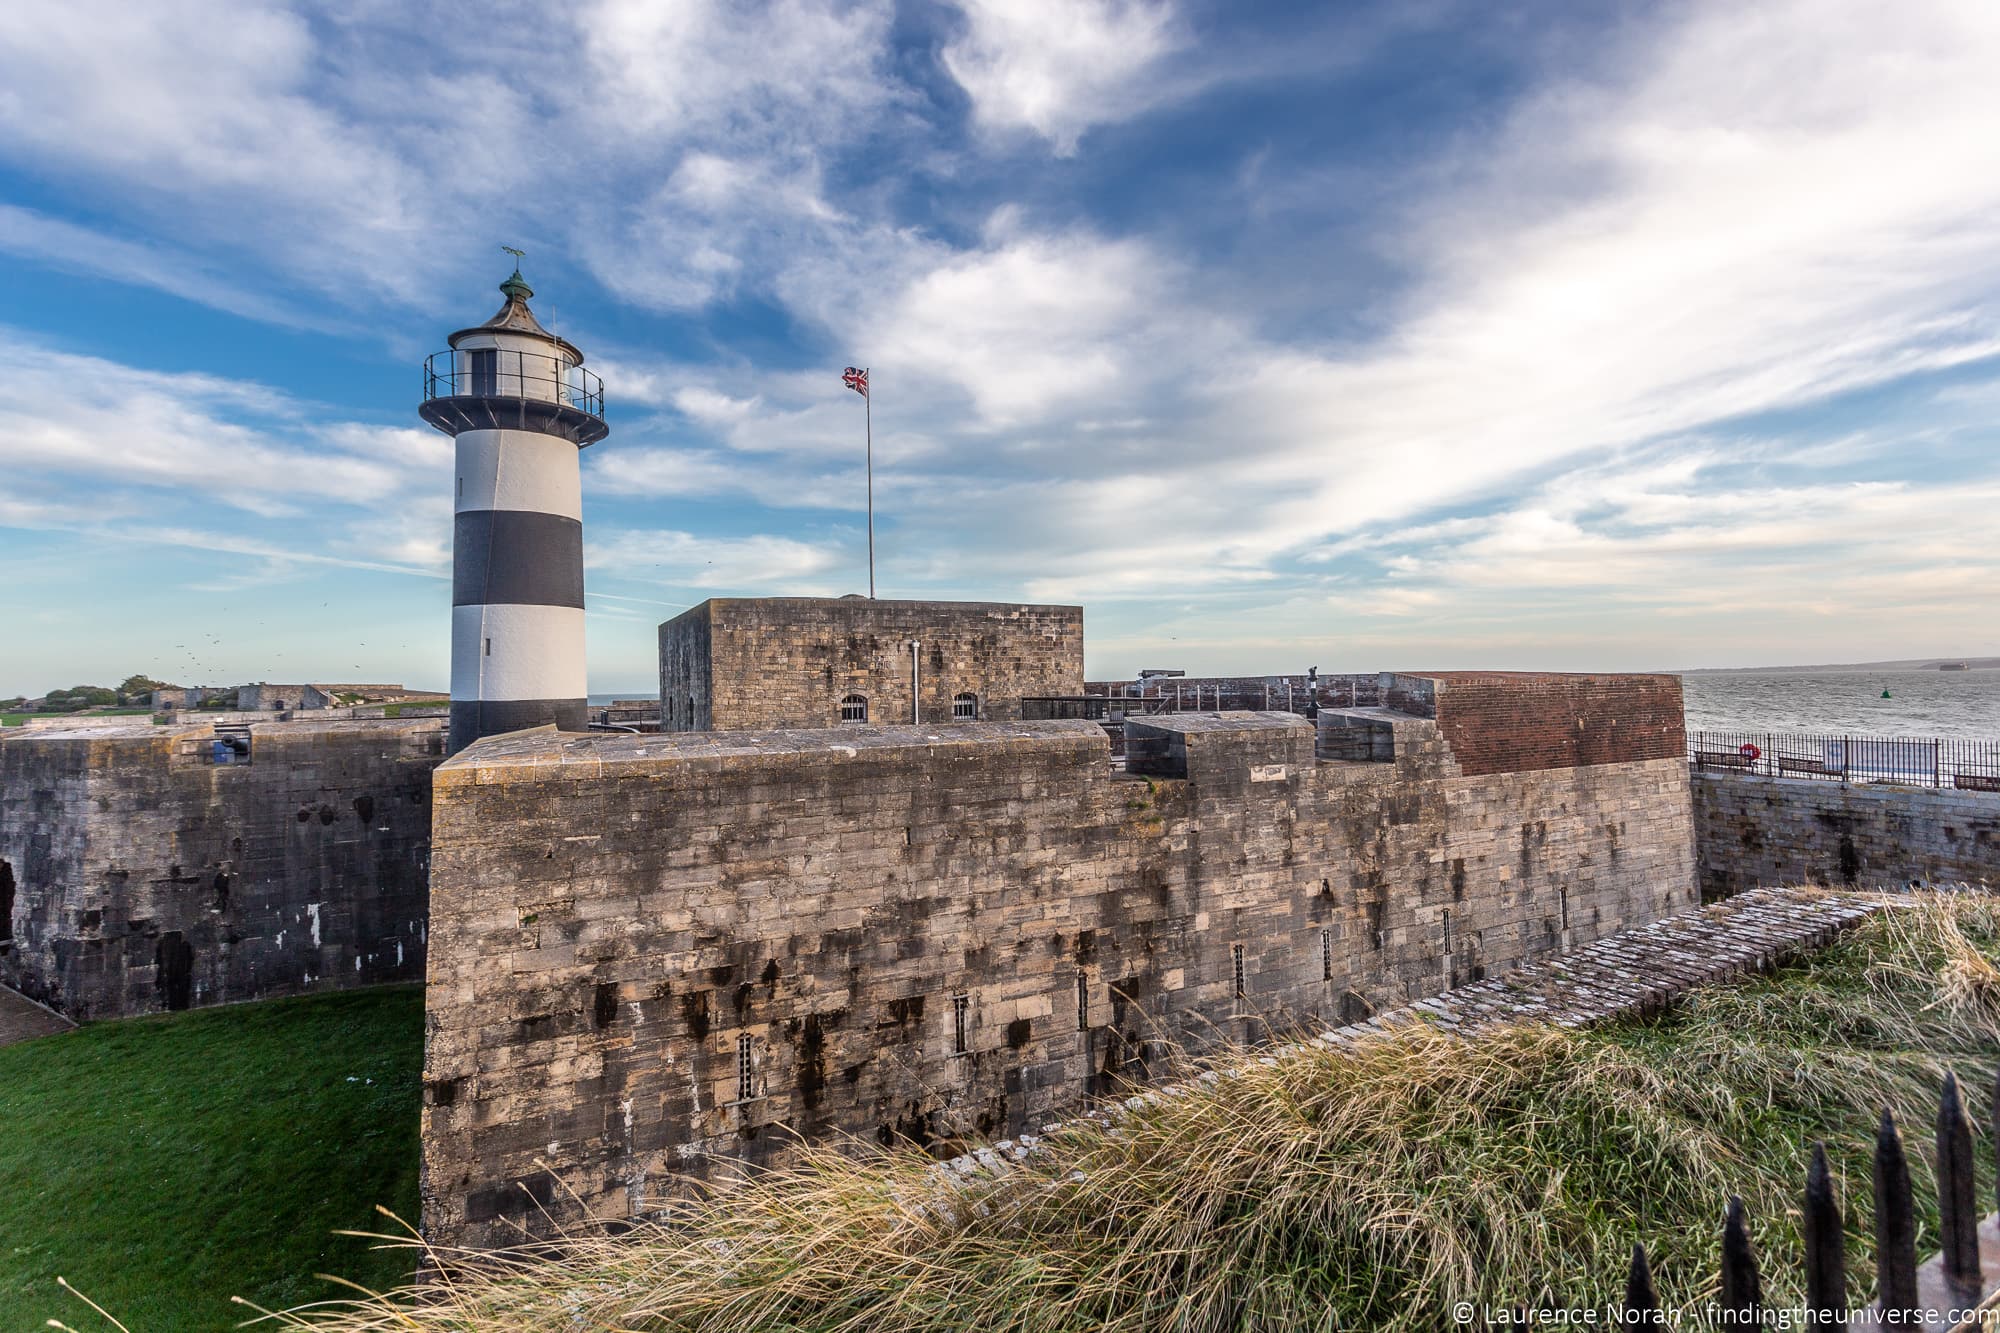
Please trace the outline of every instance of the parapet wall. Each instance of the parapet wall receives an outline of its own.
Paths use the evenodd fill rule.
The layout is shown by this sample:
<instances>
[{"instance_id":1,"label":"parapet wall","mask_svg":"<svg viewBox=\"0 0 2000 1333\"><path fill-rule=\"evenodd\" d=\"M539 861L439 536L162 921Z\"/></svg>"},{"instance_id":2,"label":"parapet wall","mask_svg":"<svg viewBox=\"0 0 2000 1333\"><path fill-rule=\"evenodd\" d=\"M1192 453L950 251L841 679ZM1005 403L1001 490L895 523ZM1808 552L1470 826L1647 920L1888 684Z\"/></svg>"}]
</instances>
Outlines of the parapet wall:
<instances>
[{"instance_id":1,"label":"parapet wall","mask_svg":"<svg viewBox=\"0 0 2000 1333\"><path fill-rule=\"evenodd\" d=\"M394 721L262 723L251 726L249 762L214 763L213 726L48 728L0 740L0 897L10 938L0 943L0 980L81 1021L383 982L421 979L425 955L431 771L442 758L443 723L436 718Z\"/></svg>"},{"instance_id":2,"label":"parapet wall","mask_svg":"<svg viewBox=\"0 0 2000 1333\"><path fill-rule=\"evenodd\" d=\"M1601 764L1639 759L1680 759L1686 754L1681 682L1673 675L1492 672L1394 673L1382 693L1387 706L1434 719L1466 774Z\"/></svg>"},{"instance_id":3,"label":"parapet wall","mask_svg":"<svg viewBox=\"0 0 2000 1333\"><path fill-rule=\"evenodd\" d=\"M1685 763L1679 758L1466 775L1429 721L1371 715L1389 733L1387 762L1318 761L1313 728L1295 715L1236 713L1128 722L1138 774L1114 775L1099 725L1064 722L665 736L525 734L482 741L437 771L425 1115L424 1220L438 1244L498 1244L579 1208L536 1163L552 1166L591 1214L611 1220L644 1214L717 1167L781 1160L796 1133L948 1145L1030 1130L1064 1106L1157 1069L1168 1043L1258 1038L1296 1022L1346 1021L1690 905L1696 894Z\"/></svg>"},{"instance_id":4,"label":"parapet wall","mask_svg":"<svg viewBox=\"0 0 2000 1333\"><path fill-rule=\"evenodd\" d=\"M1766 885L1818 885L1901 886L1911 881L1968 882L2000 887L2000 794L1979 792L1705 771L1692 774L1692 796L1703 896L1715 898Z\"/></svg>"}]
</instances>

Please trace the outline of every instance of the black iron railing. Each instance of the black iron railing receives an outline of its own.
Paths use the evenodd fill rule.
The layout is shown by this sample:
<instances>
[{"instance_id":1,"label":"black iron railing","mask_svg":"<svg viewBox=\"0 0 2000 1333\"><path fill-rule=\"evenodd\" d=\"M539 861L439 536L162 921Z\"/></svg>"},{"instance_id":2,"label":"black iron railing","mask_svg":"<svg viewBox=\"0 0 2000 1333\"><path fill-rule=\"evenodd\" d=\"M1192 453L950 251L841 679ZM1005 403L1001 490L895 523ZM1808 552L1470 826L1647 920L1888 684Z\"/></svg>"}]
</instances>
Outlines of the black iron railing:
<instances>
[{"instance_id":1,"label":"black iron railing","mask_svg":"<svg viewBox=\"0 0 2000 1333\"><path fill-rule=\"evenodd\" d=\"M1692 731L1687 734L1689 759L1697 770L1753 773L1765 776L1855 782L1885 782L2000 793L2000 741L1941 738L1891 738L1841 735Z\"/></svg>"},{"instance_id":2,"label":"black iron railing","mask_svg":"<svg viewBox=\"0 0 2000 1333\"><path fill-rule=\"evenodd\" d=\"M1872 1176L1876 1243L1875 1301L1865 1313L1854 1310L1845 1254L1845 1218L1821 1144L1815 1145L1799 1214L1804 1244L1802 1259L1806 1307L1789 1310L1768 1304L1742 1203L1732 1197L1725 1216L1720 1271L1703 1328L1883 1328L1971 1330L1990 1328L2000 1268L1983 1262L1981 1209L1977 1199L1972 1123L1954 1076L1946 1074L1935 1129L1934 1175L1938 1186L1940 1254L1920 1268L1909 1157L1892 1114L1885 1109L1878 1127ZM1612 1312L1611 1328L1679 1327L1658 1296L1644 1245L1635 1245L1622 1301Z\"/></svg>"},{"instance_id":3,"label":"black iron railing","mask_svg":"<svg viewBox=\"0 0 2000 1333\"><path fill-rule=\"evenodd\" d=\"M425 360L425 401L455 397L528 399L568 406L597 417L603 417L603 385L599 376L554 354L510 349L468 349L435 353Z\"/></svg>"}]
</instances>

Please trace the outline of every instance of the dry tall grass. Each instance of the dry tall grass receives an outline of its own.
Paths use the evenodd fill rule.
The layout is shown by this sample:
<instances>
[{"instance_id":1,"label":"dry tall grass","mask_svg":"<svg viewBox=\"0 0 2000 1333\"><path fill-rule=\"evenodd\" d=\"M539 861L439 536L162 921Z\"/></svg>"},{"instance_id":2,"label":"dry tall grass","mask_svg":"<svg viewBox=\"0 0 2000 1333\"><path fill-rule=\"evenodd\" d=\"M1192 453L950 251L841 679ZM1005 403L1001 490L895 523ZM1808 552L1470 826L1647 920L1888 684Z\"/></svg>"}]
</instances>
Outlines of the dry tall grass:
<instances>
[{"instance_id":1,"label":"dry tall grass","mask_svg":"<svg viewBox=\"0 0 2000 1333\"><path fill-rule=\"evenodd\" d=\"M1662 1018L1581 1032L1527 1026L1465 1042L1430 1030L1405 1031L1346 1050L1301 1049L1137 1111L1111 1129L1066 1131L1013 1173L960 1194L948 1216L913 1204L939 1195L923 1156L816 1152L810 1162L693 1206L677 1223L612 1238L575 1237L560 1254L499 1256L435 1282L371 1299L276 1316L279 1325L336 1333L381 1330L578 1333L582 1330L851 1331L1328 1329L1439 1330L1459 1298L1497 1306L1600 1306L1619 1289L1632 1241L1645 1240L1666 1298L1689 1307L1710 1296L1726 1195L1744 1196L1775 1302L1798 1301L1796 1212L1812 1137L1826 1137L1848 1202L1850 1272L1871 1273L1867 1147L1883 1104L1912 1128L1912 1165L1925 1172L1929 1121L1945 1068L1985 1090L2000 1054L2000 911L1991 899L1934 898L1878 918L1832 949L1775 977L1695 993Z\"/></svg>"}]
</instances>

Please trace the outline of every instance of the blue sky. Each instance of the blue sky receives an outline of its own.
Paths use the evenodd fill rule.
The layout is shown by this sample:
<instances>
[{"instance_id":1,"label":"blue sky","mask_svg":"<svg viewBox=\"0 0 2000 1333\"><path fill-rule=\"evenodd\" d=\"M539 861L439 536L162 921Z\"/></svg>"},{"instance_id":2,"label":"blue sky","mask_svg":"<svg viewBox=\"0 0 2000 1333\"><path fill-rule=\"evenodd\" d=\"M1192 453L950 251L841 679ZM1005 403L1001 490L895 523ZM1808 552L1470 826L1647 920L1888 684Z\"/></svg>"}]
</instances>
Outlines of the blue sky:
<instances>
[{"instance_id":1,"label":"blue sky","mask_svg":"<svg viewBox=\"0 0 2000 1333\"><path fill-rule=\"evenodd\" d=\"M604 375L612 436L584 454L592 690L651 692L656 622L707 596L846 592L866 587L860 401L839 384L846 363L874 368L879 582L883 595L1076 601L1086 606L1090 673L1420 667L1648 668L2000 652L2000 8L1987 3L1496 6L1433 0L1376 7L1081 0L600 0L559 6L211 3L0 8L0 695L144 671L183 682L366 679L440 687L447 677L450 443L415 418L421 357L497 307L505 244L523 248L537 308Z\"/></svg>"}]
</instances>

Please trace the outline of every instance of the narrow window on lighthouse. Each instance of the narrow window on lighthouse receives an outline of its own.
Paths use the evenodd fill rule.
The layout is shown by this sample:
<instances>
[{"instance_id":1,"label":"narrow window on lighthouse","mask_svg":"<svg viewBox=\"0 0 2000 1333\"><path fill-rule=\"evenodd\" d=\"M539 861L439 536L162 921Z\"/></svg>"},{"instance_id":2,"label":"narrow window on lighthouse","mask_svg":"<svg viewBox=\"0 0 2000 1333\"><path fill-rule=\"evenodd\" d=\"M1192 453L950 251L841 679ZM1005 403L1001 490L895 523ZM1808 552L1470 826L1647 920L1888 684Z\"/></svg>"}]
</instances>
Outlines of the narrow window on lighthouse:
<instances>
[{"instance_id":1,"label":"narrow window on lighthouse","mask_svg":"<svg viewBox=\"0 0 2000 1333\"><path fill-rule=\"evenodd\" d=\"M484 639L484 655L491 656L491 639L488 637Z\"/></svg>"}]
</instances>

